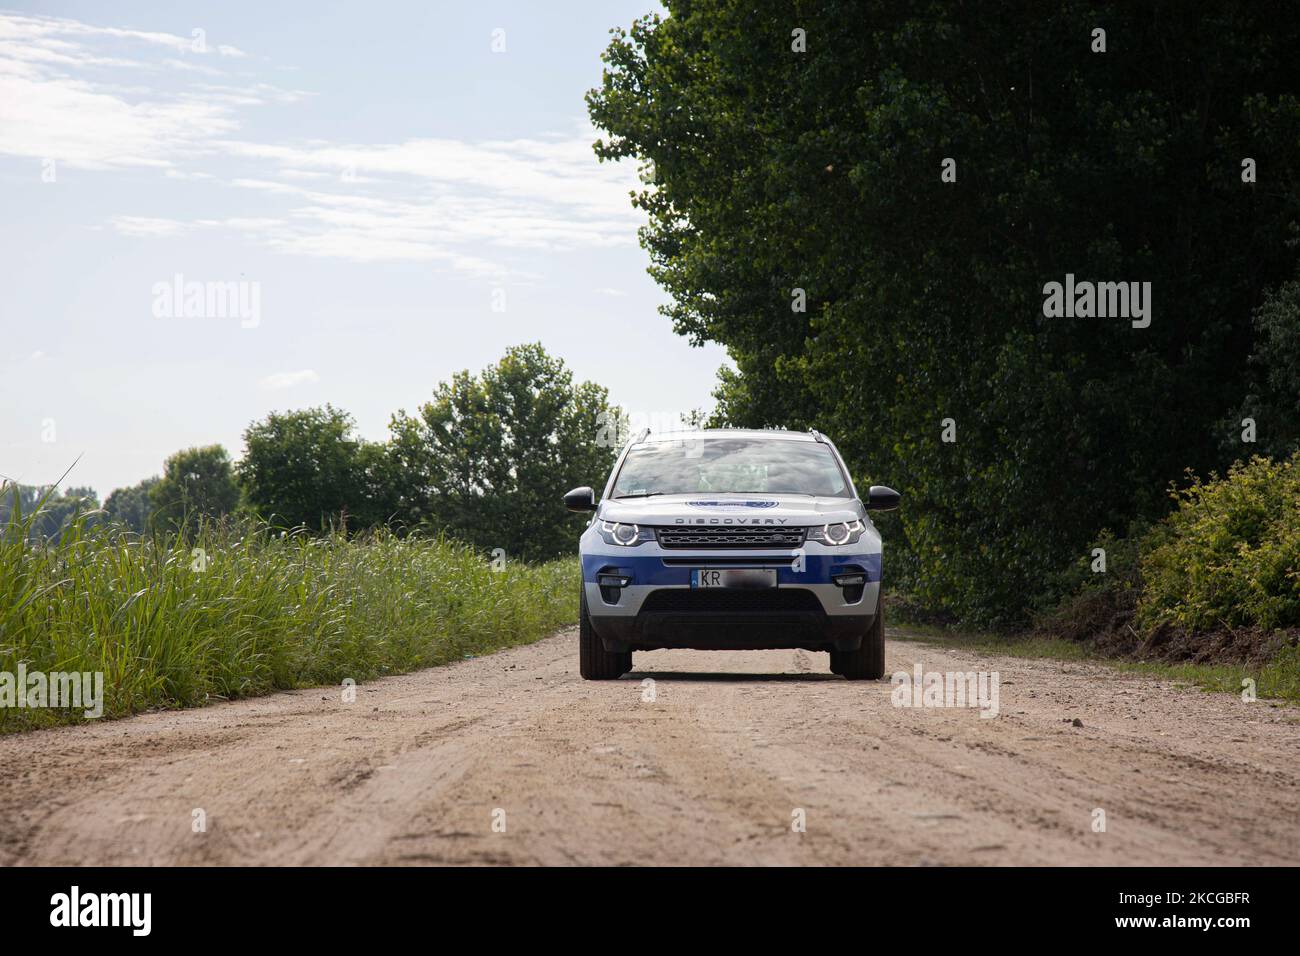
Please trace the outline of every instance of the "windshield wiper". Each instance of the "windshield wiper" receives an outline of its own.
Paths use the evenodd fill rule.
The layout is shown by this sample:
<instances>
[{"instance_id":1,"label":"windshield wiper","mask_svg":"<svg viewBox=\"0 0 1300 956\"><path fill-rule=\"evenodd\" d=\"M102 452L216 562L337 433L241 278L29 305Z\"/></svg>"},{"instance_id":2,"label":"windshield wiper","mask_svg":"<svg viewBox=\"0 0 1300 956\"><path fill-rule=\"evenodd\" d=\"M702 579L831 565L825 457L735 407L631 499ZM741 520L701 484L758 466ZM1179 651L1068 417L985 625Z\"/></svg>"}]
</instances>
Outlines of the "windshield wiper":
<instances>
[{"instance_id":1,"label":"windshield wiper","mask_svg":"<svg viewBox=\"0 0 1300 956\"><path fill-rule=\"evenodd\" d=\"M663 495L667 492L655 491L647 492L632 493L614 496L616 501L628 498L642 498Z\"/></svg>"}]
</instances>

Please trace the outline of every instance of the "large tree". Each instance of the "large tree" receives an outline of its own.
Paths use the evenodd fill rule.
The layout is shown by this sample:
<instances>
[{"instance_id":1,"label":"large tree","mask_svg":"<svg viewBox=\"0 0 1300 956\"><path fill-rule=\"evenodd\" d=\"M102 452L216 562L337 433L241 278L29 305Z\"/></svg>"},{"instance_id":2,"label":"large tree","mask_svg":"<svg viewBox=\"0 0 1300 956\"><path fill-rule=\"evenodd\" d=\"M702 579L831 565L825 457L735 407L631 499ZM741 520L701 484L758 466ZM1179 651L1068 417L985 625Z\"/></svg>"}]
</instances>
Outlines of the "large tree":
<instances>
[{"instance_id":1,"label":"large tree","mask_svg":"<svg viewBox=\"0 0 1300 956\"><path fill-rule=\"evenodd\" d=\"M1224 425L1265 373L1249 364L1273 313L1251 322L1264 294L1293 276L1298 252L1284 241L1300 213L1296 181L1300 118L1293 77L1300 54L1300 8L1241 4L948 2L791 3L780 0L668 0L669 17L650 16L613 33L601 87L588 95L591 117L610 134L595 145L601 159L633 158L645 165L649 184L634 200L650 214L642 239L678 333L725 344L739 369L720 382L718 415L737 425L818 426L835 436L860 481L885 480L903 490L909 584L934 604L980 620L1015 618L1051 570L1079 555L1097 530L1166 508L1165 487L1185 470L1225 466ZM1071 273L1081 280L1151 282L1151 326L1136 329L1126 319L1051 319L1044 314L1044 285Z\"/></svg>"},{"instance_id":2,"label":"large tree","mask_svg":"<svg viewBox=\"0 0 1300 956\"><path fill-rule=\"evenodd\" d=\"M248 427L244 434L245 454L237 469L247 504L263 516L277 523L320 530L330 526L359 529L383 523L392 515L387 484L382 475L384 448L364 442L356 435L353 419L346 412L328 406L272 414Z\"/></svg>"},{"instance_id":3,"label":"large tree","mask_svg":"<svg viewBox=\"0 0 1300 956\"><path fill-rule=\"evenodd\" d=\"M202 520L218 519L235 510L240 498L228 452L220 445L187 448L166 458L163 476L149 491L154 523L166 530L194 531Z\"/></svg>"},{"instance_id":4,"label":"large tree","mask_svg":"<svg viewBox=\"0 0 1300 956\"><path fill-rule=\"evenodd\" d=\"M152 488L158 483L159 478L155 476L141 481L138 485L115 489L104 502L104 510L109 520L122 525L137 533L143 533L151 527L153 507L150 496Z\"/></svg>"},{"instance_id":5,"label":"large tree","mask_svg":"<svg viewBox=\"0 0 1300 956\"><path fill-rule=\"evenodd\" d=\"M574 485L603 483L617 450L603 439L602 421L612 414L605 389L587 381L577 385L563 362L548 355L539 343L512 347L499 362L476 375L464 370L436 388L432 399L411 416L400 410L392 421L392 451L400 471L404 513L409 522L445 532L487 550L503 549L508 557L536 561L574 552L583 521L562 508L562 495Z\"/></svg>"}]
</instances>

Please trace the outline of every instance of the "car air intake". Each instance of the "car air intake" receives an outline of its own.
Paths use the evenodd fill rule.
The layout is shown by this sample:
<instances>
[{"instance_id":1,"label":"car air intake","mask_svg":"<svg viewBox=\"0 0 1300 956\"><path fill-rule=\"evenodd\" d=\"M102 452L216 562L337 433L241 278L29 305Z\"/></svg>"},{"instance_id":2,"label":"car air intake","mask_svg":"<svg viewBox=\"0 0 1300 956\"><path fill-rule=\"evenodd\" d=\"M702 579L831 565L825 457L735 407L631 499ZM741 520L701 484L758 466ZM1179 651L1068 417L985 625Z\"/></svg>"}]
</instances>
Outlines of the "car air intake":
<instances>
[{"instance_id":1,"label":"car air intake","mask_svg":"<svg viewBox=\"0 0 1300 956\"><path fill-rule=\"evenodd\" d=\"M800 527L792 528L725 526L684 526L680 527L665 527L656 529L658 542L662 548L788 548L801 546L804 542L805 529Z\"/></svg>"},{"instance_id":2,"label":"car air intake","mask_svg":"<svg viewBox=\"0 0 1300 956\"><path fill-rule=\"evenodd\" d=\"M777 588L749 590L717 588L700 589L678 588L659 589L647 595L641 607L642 614L710 614L756 612L774 613L787 612L822 614L822 606L814 592L801 588Z\"/></svg>"}]
</instances>

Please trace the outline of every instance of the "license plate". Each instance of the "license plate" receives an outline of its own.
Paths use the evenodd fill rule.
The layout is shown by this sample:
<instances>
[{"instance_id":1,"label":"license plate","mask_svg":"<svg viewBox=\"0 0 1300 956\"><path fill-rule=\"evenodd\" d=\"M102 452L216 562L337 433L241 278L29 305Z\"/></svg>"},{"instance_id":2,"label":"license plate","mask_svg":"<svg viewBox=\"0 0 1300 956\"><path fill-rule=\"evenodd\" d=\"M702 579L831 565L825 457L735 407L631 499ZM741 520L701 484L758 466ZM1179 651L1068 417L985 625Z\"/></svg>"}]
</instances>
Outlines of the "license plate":
<instances>
[{"instance_id":1,"label":"license plate","mask_svg":"<svg viewBox=\"0 0 1300 956\"><path fill-rule=\"evenodd\" d=\"M699 569L691 571L691 588L727 588L750 589L772 588L777 586L776 569L734 568L732 569Z\"/></svg>"}]
</instances>

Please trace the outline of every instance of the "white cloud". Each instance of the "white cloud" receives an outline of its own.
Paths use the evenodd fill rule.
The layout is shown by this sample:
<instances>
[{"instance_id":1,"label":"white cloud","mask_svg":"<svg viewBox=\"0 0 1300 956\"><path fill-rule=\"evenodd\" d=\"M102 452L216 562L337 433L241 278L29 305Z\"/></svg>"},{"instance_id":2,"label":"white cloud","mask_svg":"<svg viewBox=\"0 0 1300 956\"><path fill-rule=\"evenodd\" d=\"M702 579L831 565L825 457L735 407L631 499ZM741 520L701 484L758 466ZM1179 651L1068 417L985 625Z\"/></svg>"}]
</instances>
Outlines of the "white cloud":
<instances>
[{"instance_id":1,"label":"white cloud","mask_svg":"<svg viewBox=\"0 0 1300 956\"><path fill-rule=\"evenodd\" d=\"M177 159L206 149L212 138L234 131L238 125L225 107L190 98L130 103L114 95L99 91L94 85L74 80L34 81L24 77L0 74L0 151L17 156L48 158L75 168L102 169L121 166L170 167Z\"/></svg>"},{"instance_id":2,"label":"white cloud","mask_svg":"<svg viewBox=\"0 0 1300 956\"><path fill-rule=\"evenodd\" d=\"M201 63L173 58L167 58L162 61L163 65L169 68L184 71L198 73L208 76L219 77L226 75L221 69L205 65Z\"/></svg>"},{"instance_id":3,"label":"white cloud","mask_svg":"<svg viewBox=\"0 0 1300 956\"><path fill-rule=\"evenodd\" d=\"M111 221L111 225L122 235L133 237L169 237L179 235L186 231L186 224L180 221L154 217L132 216L118 216Z\"/></svg>"},{"instance_id":4,"label":"white cloud","mask_svg":"<svg viewBox=\"0 0 1300 956\"><path fill-rule=\"evenodd\" d=\"M121 235L133 237L175 237L201 229L226 229L252 232L274 228L283 225L281 220L270 218L244 217L228 217L220 219L179 220L159 217L117 216L109 223Z\"/></svg>"},{"instance_id":5,"label":"white cloud","mask_svg":"<svg viewBox=\"0 0 1300 956\"><path fill-rule=\"evenodd\" d=\"M195 54L190 37L89 25L71 20L0 13L0 154L46 159L107 174L124 167L155 167L178 188L208 191L184 204L189 219L153 209L123 209L108 222L121 236L169 238L220 228L245 241L289 254L367 262L402 261L432 262L473 276L523 274L512 262L524 250L566 251L633 244L641 216L630 207L628 192L638 186L632 169L597 162L590 147L596 131L581 123L566 134L477 141L418 137L391 143L346 143L304 138L280 142L258 142L241 135L248 111L271 106L288 110L312 94L222 73L222 58L246 59L238 47L208 44L205 54ZM238 187L251 195L212 194L218 184Z\"/></svg>"},{"instance_id":6,"label":"white cloud","mask_svg":"<svg viewBox=\"0 0 1300 956\"><path fill-rule=\"evenodd\" d=\"M319 382L319 376L314 370L306 369L297 371L275 373L261 380L260 385L264 388L274 390L288 389L303 384Z\"/></svg>"},{"instance_id":7,"label":"white cloud","mask_svg":"<svg viewBox=\"0 0 1300 956\"><path fill-rule=\"evenodd\" d=\"M226 77L223 70L201 60L211 52L195 52L192 38L163 33L95 26L68 19L0 12L0 154L51 159L75 168L98 169L139 166L167 168L185 159L211 152L214 140L239 131L238 108L270 102L294 102L305 94L264 84L242 85L203 84L187 86L160 77ZM133 51L130 58L113 53L125 44ZM237 48L230 46L223 56L243 55ZM122 84L123 73L131 74L131 84Z\"/></svg>"},{"instance_id":8,"label":"white cloud","mask_svg":"<svg viewBox=\"0 0 1300 956\"><path fill-rule=\"evenodd\" d=\"M336 173L418 180L544 202L554 200L587 213L626 218L628 214L628 192L636 182L630 170L617 165L597 163L590 147L597 133L584 125L565 138L472 142L448 139L417 139L395 144L285 146L234 141L222 144L236 155L272 160L294 170L326 170Z\"/></svg>"},{"instance_id":9,"label":"white cloud","mask_svg":"<svg viewBox=\"0 0 1300 956\"><path fill-rule=\"evenodd\" d=\"M580 199L555 190L539 197L518 195L511 187L467 189L451 184L411 184L359 193L347 191L355 183L333 182L330 189L266 180L238 179L234 185L290 199L283 228L262 233L262 241L280 249L309 255L350 258L360 261L387 260L453 260L458 268L480 274L507 270L481 255L466 256L461 250L471 246L502 254L503 250L530 248L557 251L634 243L636 222L629 215L592 214Z\"/></svg>"},{"instance_id":10,"label":"white cloud","mask_svg":"<svg viewBox=\"0 0 1300 956\"><path fill-rule=\"evenodd\" d=\"M203 54L207 50L194 50L196 37L159 32L97 26L68 18L2 13L0 17L0 40L18 40L27 43L37 43L70 45L68 41L56 39L62 36L72 36L86 38L108 38L138 42L162 47L177 52ZM247 54L233 46L224 45L217 47L221 56L242 57Z\"/></svg>"}]
</instances>

